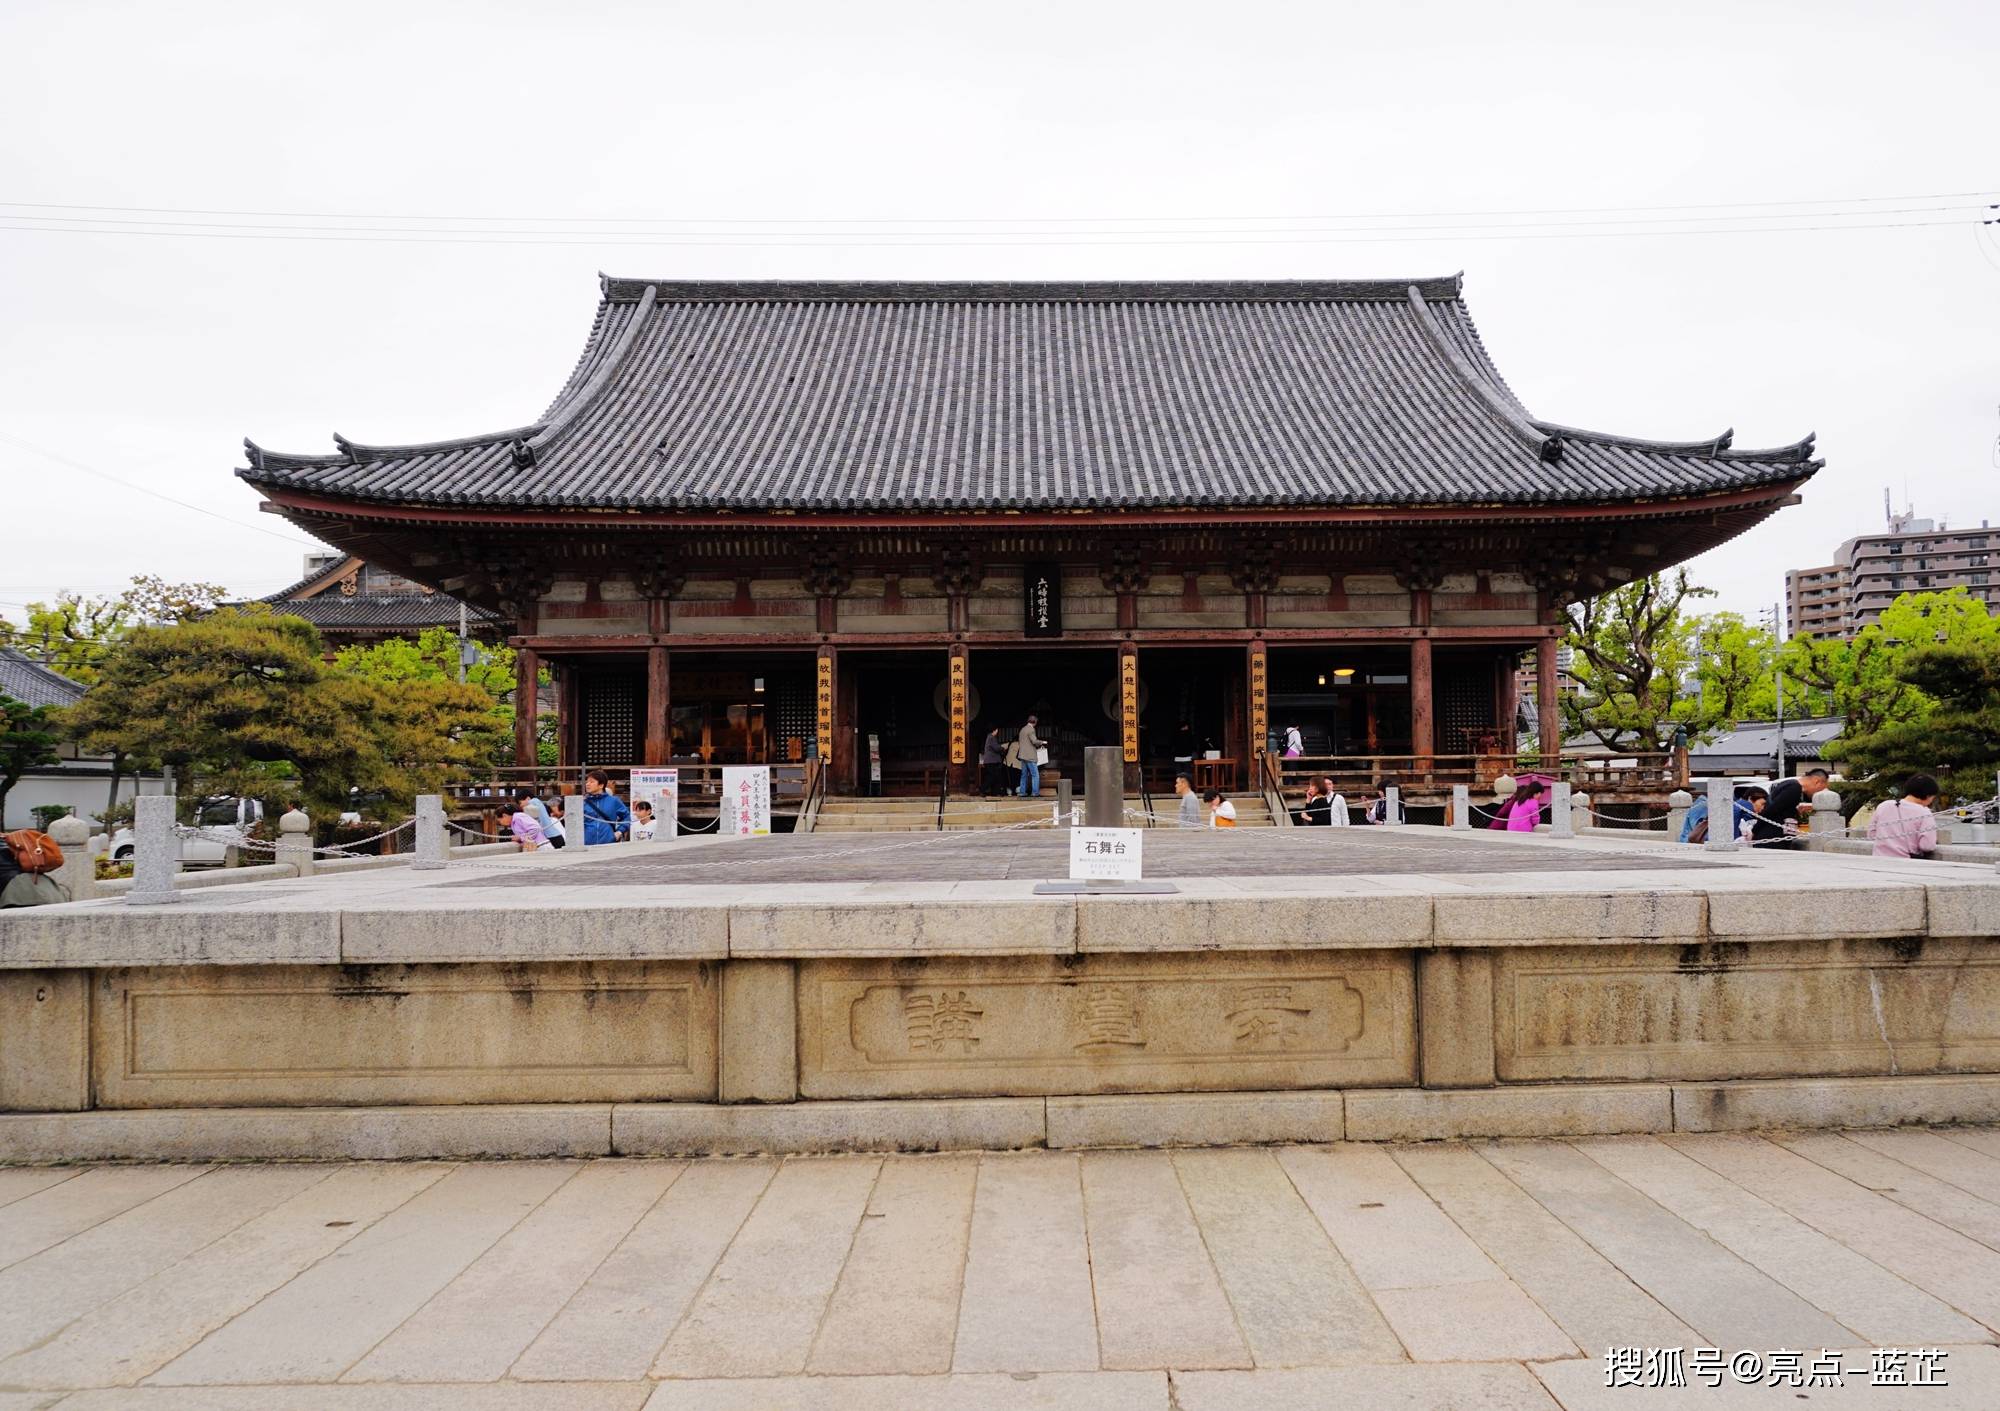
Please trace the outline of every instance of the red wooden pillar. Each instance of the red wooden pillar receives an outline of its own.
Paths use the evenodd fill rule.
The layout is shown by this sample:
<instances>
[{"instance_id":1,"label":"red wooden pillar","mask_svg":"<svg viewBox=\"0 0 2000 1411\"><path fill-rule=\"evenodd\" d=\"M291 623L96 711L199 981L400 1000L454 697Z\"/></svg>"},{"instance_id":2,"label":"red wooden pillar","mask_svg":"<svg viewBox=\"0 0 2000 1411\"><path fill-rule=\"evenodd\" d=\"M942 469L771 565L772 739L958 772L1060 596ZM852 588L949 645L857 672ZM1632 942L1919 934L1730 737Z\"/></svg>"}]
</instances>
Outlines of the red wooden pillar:
<instances>
[{"instance_id":1,"label":"red wooden pillar","mask_svg":"<svg viewBox=\"0 0 2000 1411\"><path fill-rule=\"evenodd\" d=\"M667 647L656 645L649 648L643 747L643 763L650 767L669 764L671 751L670 670L669 653Z\"/></svg>"},{"instance_id":2,"label":"red wooden pillar","mask_svg":"<svg viewBox=\"0 0 2000 1411\"><path fill-rule=\"evenodd\" d=\"M558 707L557 712L557 731L559 762L565 768L573 769L583 766L582 754L583 738L580 706L581 682L579 668L574 663L558 666L555 671ZM580 790L580 780L573 786ZM565 789L572 787L566 780Z\"/></svg>"},{"instance_id":3,"label":"red wooden pillar","mask_svg":"<svg viewBox=\"0 0 2000 1411\"><path fill-rule=\"evenodd\" d=\"M1494 664L1495 674L1495 724L1501 750L1511 756L1516 746L1516 722L1518 714L1518 660L1514 652L1506 649L1497 656Z\"/></svg>"},{"instance_id":4,"label":"red wooden pillar","mask_svg":"<svg viewBox=\"0 0 2000 1411\"><path fill-rule=\"evenodd\" d=\"M528 768L536 765L539 704L538 684L540 661L538 653L531 649L521 647L516 654L516 669L514 735L514 762L517 767Z\"/></svg>"},{"instance_id":5,"label":"red wooden pillar","mask_svg":"<svg viewBox=\"0 0 2000 1411\"><path fill-rule=\"evenodd\" d=\"M1410 656L1411 726L1412 749L1417 774L1429 774L1434 766L1434 701L1432 643L1428 637L1418 637L1411 642Z\"/></svg>"},{"instance_id":6,"label":"red wooden pillar","mask_svg":"<svg viewBox=\"0 0 2000 1411\"><path fill-rule=\"evenodd\" d=\"M1550 773L1559 770L1562 745L1556 641L1546 637L1537 647L1537 696L1539 740L1542 768Z\"/></svg>"}]
</instances>

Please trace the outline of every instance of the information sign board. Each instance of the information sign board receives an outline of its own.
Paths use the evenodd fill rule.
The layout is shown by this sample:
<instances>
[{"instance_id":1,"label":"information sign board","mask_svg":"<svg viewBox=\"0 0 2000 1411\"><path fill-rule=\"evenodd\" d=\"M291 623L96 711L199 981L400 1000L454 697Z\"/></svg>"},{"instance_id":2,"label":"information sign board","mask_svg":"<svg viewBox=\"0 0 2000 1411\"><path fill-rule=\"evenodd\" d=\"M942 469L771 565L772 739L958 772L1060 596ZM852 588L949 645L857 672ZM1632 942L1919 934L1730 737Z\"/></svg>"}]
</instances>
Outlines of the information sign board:
<instances>
[{"instance_id":1,"label":"information sign board","mask_svg":"<svg viewBox=\"0 0 2000 1411\"><path fill-rule=\"evenodd\" d=\"M677 768L633 768L630 778L630 803L635 806L642 801L651 803L655 824L654 839L673 839L678 833L678 803L679 785Z\"/></svg>"},{"instance_id":2,"label":"information sign board","mask_svg":"<svg viewBox=\"0 0 2000 1411\"><path fill-rule=\"evenodd\" d=\"M1137 880L1141 879L1142 829L1078 827L1070 830L1070 856L1069 875L1071 880Z\"/></svg>"},{"instance_id":3,"label":"information sign board","mask_svg":"<svg viewBox=\"0 0 2000 1411\"><path fill-rule=\"evenodd\" d=\"M722 826L735 836L768 835L771 831L771 772L769 766L724 766L722 773L723 807L721 811Z\"/></svg>"}]
</instances>

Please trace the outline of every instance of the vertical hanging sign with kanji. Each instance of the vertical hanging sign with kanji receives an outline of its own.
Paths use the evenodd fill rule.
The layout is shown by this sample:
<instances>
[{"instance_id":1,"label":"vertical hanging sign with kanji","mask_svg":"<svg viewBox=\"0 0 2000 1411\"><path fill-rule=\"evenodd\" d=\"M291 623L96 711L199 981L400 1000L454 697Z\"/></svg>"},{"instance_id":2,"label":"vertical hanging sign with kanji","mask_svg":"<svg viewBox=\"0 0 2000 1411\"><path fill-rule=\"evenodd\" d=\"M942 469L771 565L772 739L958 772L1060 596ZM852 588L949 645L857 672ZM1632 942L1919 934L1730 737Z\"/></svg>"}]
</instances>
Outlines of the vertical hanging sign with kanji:
<instances>
[{"instance_id":1,"label":"vertical hanging sign with kanji","mask_svg":"<svg viewBox=\"0 0 2000 1411\"><path fill-rule=\"evenodd\" d=\"M1126 651L1119 655L1121 705L1120 710L1123 759L1128 765L1139 762L1139 684L1136 652Z\"/></svg>"},{"instance_id":2,"label":"vertical hanging sign with kanji","mask_svg":"<svg viewBox=\"0 0 2000 1411\"><path fill-rule=\"evenodd\" d=\"M831 654L822 652L817 659L816 716L816 733L817 753L824 769L831 761L834 725L834 663Z\"/></svg>"},{"instance_id":3,"label":"vertical hanging sign with kanji","mask_svg":"<svg viewBox=\"0 0 2000 1411\"><path fill-rule=\"evenodd\" d=\"M1029 565L1024 576L1024 635L1031 638L1058 638L1062 636L1062 584L1059 565L1051 563Z\"/></svg>"},{"instance_id":4,"label":"vertical hanging sign with kanji","mask_svg":"<svg viewBox=\"0 0 2000 1411\"><path fill-rule=\"evenodd\" d=\"M1252 645L1249 652L1250 727L1251 751L1253 755L1264 753L1268 748L1269 728L1267 658L1263 644L1259 642Z\"/></svg>"},{"instance_id":5,"label":"vertical hanging sign with kanji","mask_svg":"<svg viewBox=\"0 0 2000 1411\"><path fill-rule=\"evenodd\" d=\"M964 765L967 755L968 707L968 660L962 652L953 652L949 659L948 692L949 699L950 763L954 765Z\"/></svg>"}]
</instances>

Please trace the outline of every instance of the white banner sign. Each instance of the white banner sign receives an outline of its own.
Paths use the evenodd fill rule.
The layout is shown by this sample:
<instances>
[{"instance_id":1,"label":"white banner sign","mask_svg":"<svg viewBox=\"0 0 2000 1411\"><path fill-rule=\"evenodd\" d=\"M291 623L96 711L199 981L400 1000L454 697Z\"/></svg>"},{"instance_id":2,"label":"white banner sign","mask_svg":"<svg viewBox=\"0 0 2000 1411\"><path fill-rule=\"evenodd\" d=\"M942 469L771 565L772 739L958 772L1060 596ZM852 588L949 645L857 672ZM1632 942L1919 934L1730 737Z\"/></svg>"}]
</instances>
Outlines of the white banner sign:
<instances>
[{"instance_id":1,"label":"white banner sign","mask_svg":"<svg viewBox=\"0 0 2000 1411\"><path fill-rule=\"evenodd\" d=\"M639 837L636 806L643 801L651 804L654 826L653 837L657 839L673 839L677 834L678 792L678 770L674 768L633 768L630 778L630 803L635 810L634 837Z\"/></svg>"},{"instance_id":2,"label":"white banner sign","mask_svg":"<svg viewBox=\"0 0 2000 1411\"><path fill-rule=\"evenodd\" d=\"M723 830L736 836L769 835L771 830L772 793L770 768L766 766L725 766L722 772L722 800L721 817Z\"/></svg>"},{"instance_id":3,"label":"white banner sign","mask_svg":"<svg viewBox=\"0 0 2000 1411\"><path fill-rule=\"evenodd\" d=\"M1069 874L1071 880L1140 880L1142 829L1079 827L1071 830Z\"/></svg>"}]
</instances>

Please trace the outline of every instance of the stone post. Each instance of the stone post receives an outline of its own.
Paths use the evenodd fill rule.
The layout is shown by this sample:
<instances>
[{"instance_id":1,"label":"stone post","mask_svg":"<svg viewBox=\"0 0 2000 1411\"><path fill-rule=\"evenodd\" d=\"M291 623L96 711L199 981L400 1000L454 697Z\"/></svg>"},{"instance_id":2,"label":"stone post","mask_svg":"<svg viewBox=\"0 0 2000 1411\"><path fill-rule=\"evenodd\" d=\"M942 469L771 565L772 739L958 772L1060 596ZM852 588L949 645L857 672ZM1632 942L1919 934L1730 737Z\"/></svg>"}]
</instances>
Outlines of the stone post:
<instances>
[{"instance_id":1,"label":"stone post","mask_svg":"<svg viewBox=\"0 0 2000 1411\"><path fill-rule=\"evenodd\" d=\"M95 858L89 850L90 836L88 823L72 814L53 820L49 827L48 834L63 852L64 862L53 874L54 880L66 890L71 900L87 900L95 895Z\"/></svg>"},{"instance_id":2,"label":"stone post","mask_svg":"<svg viewBox=\"0 0 2000 1411\"><path fill-rule=\"evenodd\" d=\"M1469 788L1465 784L1453 785L1452 798L1452 814L1449 826L1453 829L1469 829L1470 823Z\"/></svg>"},{"instance_id":3,"label":"stone post","mask_svg":"<svg viewBox=\"0 0 2000 1411\"><path fill-rule=\"evenodd\" d=\"M1571 832L1576 833L1585 828L1591 826L1592 821L1591 808L1592 800L1588 794L1580 792L1572 795L1570 801L1571 823Z\"/></svg>"},{"instance_id":4,"label":"stone post","mask_svg":"<svg viewBox=\"0 0 2000 1411\"><path fill-rule=\"evenodd\" d=\"M1807 849L1830 850L1832 844L1845 836L1845 820L1842 814L1843 802L1838 792L1829 787L1820 791L1812 801L1813 810L1804 829Z\"/></svg>"},{"instance_id":5,"label":"stone post","mask_svg":"<svg viewBox=\"0 0 2000 1411\"><path fill-rule=\"evenodd\" d=\"M278 825L280 834L276 847L274 860L292 865L296 876L306 878L313 876L315 869L311 820L306 813L295 808L282 815Z\"/></svg>"},{"instance_id":6,"label":"stone post","mask_svg":"<svg viewBox=\"0 0 2000 1411\"><path fill-rule=\"evenodd\" d=\"M139 795L134 801L134 868L133 885L126 895L127 905L155 905L175 902L178 898L173 884L180 869L180 843L175 831L176 801L172 795Z\"/></svg>"},{"instance_id":7,"label":"stone post","mask_svg":"<svg viewBox=\"0 0 2000 1411\"><path fill-rule=\"evenodd\" d=\"M1709 814L1706 850L1715 851L1735 850L1738 846L1734 831L1733 802L1733 787L1729 779L1711 778L1707 783Z\"/></svg>"},{"instance_id":8,"label":"stone post","mask_svg":"<svg viewBox=\"0 0 2000 1411\"><path fill-rule=\"evenodd\" d=\"M445 818L442 797L438 795L422 795L415 798L415 853L412 864L413 870L438 870L447 866Z\"/></svg>"},{"instance_id":9,"label":"stone post","mask_svg":"<svg viewBox=\"0 0 2000 1411\"><path fill-rule=\"evenodd\" d=\"M1072 827L1074 822L1072 815L1073 805L1073 782L1066 777L1057 779L1055 814L1059 827Z\"/></svg>"},{"instance_id":10,"label":"stone post","mask_svg":"<svg viewBox=\"0 0 2000 1411\"><path fill-rule=\"evenodd\" d=\"M1552 786L1552 794L1549 813L1551 834L1558 837L1574 837L1574 815L1572 810L1569 783L1557 780Z\"/></svg>"},{"instance_id":11,"label":"stone post","mask_svg":"<svg viewBox=\"0 0 2000 1411\"><path fill-rule=\"evenodd\" d=\"M1404 822L1403 812L1399 786L1391 785L1385 788L1384 793L1385 800L1384 823L1390 826L1401 826Z\"/></svg>"},{"instance_id":12,"label":"stone post","mask_svg":"<svg viewBox=\"0 0 2000 1411\"><path fill-rule=\"evenodd\" d=\"M564 827L566 846L581 849L585 846L584 799L580 794L564 797Z\"/></svg>"},{"instance_id":13,"label":"stone post","mask_svg":"<svg viewBox=\"0 0 2000 1411\"><path fill-rule=\"evenodd\" d=\"M1088 746L1084 752L1084 791L1085 827L1114 828L1123 826L1123 787L1124 765L1122 748L1111 746Z\"/></svg>"},{"instance_id":14,"label":"stone post","mask_svg":"<svg viewBox=\"0 0 2000 1411\"><path fill-rule=\"evenodd\" d=\"M1667 834L1670 842L1678 842L1686 821L1686 816L1693 803L1693 796L1684 789L1675 789L1668 797Z\"/></svg>"}]
</instances>

